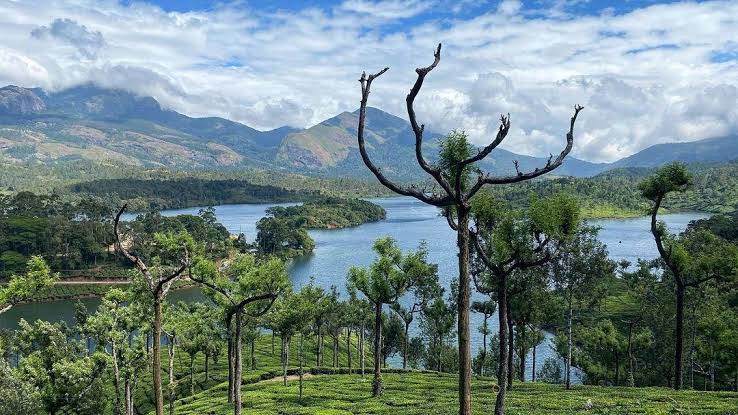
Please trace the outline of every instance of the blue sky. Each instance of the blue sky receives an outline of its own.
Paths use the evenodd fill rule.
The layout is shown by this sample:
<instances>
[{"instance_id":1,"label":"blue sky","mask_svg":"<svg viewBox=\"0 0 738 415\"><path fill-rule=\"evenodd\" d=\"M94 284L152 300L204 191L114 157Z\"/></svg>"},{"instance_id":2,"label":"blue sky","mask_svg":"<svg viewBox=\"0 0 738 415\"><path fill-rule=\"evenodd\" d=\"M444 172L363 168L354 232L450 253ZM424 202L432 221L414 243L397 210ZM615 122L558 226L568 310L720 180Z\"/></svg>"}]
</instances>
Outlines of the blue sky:
<instances>
[{"instance_id":1,"label":"blue sky","mask_svg":"<svg viewBox=\"0 0 738 415\"><path fill-rule=\"evenodd\" d=\"M625 13L637 9L656 4L665 4L677 2L677 0L660 1L656 0L580 0L568 1L544 0L534 0L532 1L522 1L522 11L527 13L536 14L555 7L562 7L574 16L607 12L614 13ZM486 0L464 2L462 11L450 11L454 3L461 3L457 1L444 1L420 15L405 20L416 22L431 18L437 18L445 16L471 15L483 13L496 9L500 2L495 0ZM342 1L322 1L318 0L304 1L274 0L258 0L256 1L242 1L230 3L247 7L266 11L285 10L298 10L312 7L330 9L340 5ZM211 10L229 2L198 0L154 0L148 2L165 10L179 12ZM123 0L121 4L129 4L135 1Z\"/></svg>"},{"instance_id":2,"label":"blue sky","mask_svg":"<svg viewBox=\"0 0 738 415\"><path fill-rule=\"evenodd\" d=\"M593 161L612 161L657 143L694 140L738 134L738 0L689 1L517 0L488 1L404 0L268 1L209 2L197 0L130 1L126 0L77 0L24 2L0 0L0 83L58 90L89 82L156 98L163 106L193 116L222 116L263 130L283 126L308 127L344 111L356 110L359 96L358 78L362 71L376 71L388 65L391 69L375 83L370 104L404 118L404 98L415 77L414 67L429 65L436 44L444 43L441 65L429 76L415 105L422 123L435 132L465 129L475 143L484 144L498 130L500 114L511 113L512 129L503 147L520 153L539 156L559 152L574 103L586 106L578 122L574 156Z\"/></svg>"}]
</instances>

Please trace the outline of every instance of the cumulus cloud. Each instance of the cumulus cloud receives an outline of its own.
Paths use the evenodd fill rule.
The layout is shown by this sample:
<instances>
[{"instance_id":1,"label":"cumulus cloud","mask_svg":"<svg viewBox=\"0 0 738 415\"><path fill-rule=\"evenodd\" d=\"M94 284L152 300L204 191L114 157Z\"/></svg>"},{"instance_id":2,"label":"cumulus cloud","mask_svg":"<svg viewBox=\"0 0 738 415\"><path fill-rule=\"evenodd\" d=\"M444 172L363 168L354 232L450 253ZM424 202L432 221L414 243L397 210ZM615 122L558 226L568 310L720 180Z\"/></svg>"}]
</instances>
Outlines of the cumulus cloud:
<instances>
[{"instance_id":1,"label":"cumulus cloud","mask_svg":"<svg viewBox=\"0 0 738 415\"><path fill-rule=\"evenodd\" d=\"M84 25L81 25L74 20L66 18L57 18L49 26L43 26L33 29L30 33L32 37L39 39L50 37L71 45L75 47L81 55L87 58L95 58L98 52L105 44L105 40L101 32L88 30Z\"/></svg>"},{"instance_id":2,"label":"cumulus cloud","mask_svg":"<svg viewBox=\"0 0 738 415\"><path fill-rule=\"evenodd\" d=\"M0 82L57 90L89 81L154 97L166 107L194 116L224 116L264 130L286 125L305 127L358 106L360 72L392 68L374 83L370 105L405 117L404 98L415 79L414 68L430 64L436 43L444 42L442 62L427 78L416 103L419 120L438 133L464 128L479 145L494 137L500 114L511 113L512 129L503 148L532 155L546 155L560 151L574 103L586 106L577 125L574 155L593 161L611 161L660 142L694 140L738 132L738 58L735 53L738 36L738 3L734 1L685 2L648 6L624 13L603 12L584 16L569 15L578 0L556 0L548 10L531 11L525 3L507 0L458 10L443 14L445 0L347 0L337 6L268 12L250 8L247 4L220 4L206 11L168 12L142 2L76 0L68 2L0 2Z\"/></svg>"},{"instance_id":3,"label":"cumulus cloud","mask_svg":"<svg viewBox=\"0 0 738 415\"><path fill-rule=\"evenodd\" d=\"M384 0L380 1L360 0L347 0L340 5L341 10L363 14L385 19L399 19L411 17L421 13L429 9L434 3L430 1L418 0Z\"/></svg>"}]
</instances>

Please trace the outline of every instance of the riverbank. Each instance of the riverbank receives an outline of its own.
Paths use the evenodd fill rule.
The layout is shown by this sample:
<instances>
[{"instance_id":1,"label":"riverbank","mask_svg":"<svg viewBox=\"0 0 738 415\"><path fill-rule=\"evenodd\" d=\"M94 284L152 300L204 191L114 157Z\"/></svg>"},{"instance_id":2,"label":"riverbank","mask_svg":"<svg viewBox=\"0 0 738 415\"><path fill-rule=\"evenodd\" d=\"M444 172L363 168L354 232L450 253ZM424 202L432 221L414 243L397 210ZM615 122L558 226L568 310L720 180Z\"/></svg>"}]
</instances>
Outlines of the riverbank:
<instances>
[{"instance_id":1,"label":"riverbank","mask_svg":"<svg viewBox=\"0 0 738 415\"><path fill-rule=\"evenodd\" d=\"M18 305L43 302L64 301L71 301L83 299L96 298L104 296L109 290L118 286L125 286L130 284L130 280L121 278L116 280L94 281L58 281L52 286L40 291L34 295L32 299L16 303ZM188 280L179 280L174 283L171 290L178 290L196 287L195 282Z\"/></svg>"}]
</instances>

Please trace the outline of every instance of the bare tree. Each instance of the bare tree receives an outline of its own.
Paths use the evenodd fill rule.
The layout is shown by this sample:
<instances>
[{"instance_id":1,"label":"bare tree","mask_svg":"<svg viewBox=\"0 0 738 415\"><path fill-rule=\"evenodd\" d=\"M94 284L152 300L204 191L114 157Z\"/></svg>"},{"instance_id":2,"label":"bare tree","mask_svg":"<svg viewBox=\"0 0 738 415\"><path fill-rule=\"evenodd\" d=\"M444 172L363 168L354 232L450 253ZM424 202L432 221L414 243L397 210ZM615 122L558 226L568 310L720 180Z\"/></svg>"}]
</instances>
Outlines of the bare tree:
<instances>
[{"instance_id":1,"label":"bare tree","mask_svg":"<svg viewBox=\"0 0 738 415\"><path fill-rule=\"evenodd\" d=\"M469 321L470 299L470 284L469 263L470 241L469 216L471 198L486 185L509 184L529 180L548 173L561 165L573 146L573 128L578 114L582 107L576 105L564 149L556 158L550 157L545 166L525 173L519 171L516 164L516 174L507 176L494 176L490 174L479 173L474 183L466 186L462 177L469 167L488 156L506 137L510 127L509 116L502 116L500 126L495 137L490 144L478 150L477 154L464 159L456 160L450 173L439 166L434 166L427 162L423 155L422 148L424 125L418 125L413 105L426 76L439 64L441 56L441 43L434 52L434 61L430 66L416 69L417 78L405 100L410 123L415 136L415 152L418 163L425 173L434 178L434 186L430 190L413 185L408 186L389 180L371 160L367 152L364 136L367 103L372 82L390 68L385 68L375 74L362 73L360 80L362 95L358 127L358 144L362 159L368 168L383 185L397 194L413 197L428 204L444 209L450 224L456 229L459 253L458 327L459 377L459 415L471 414L471 355Z\"/></svg>"},{"instance_id":2,"label":"bare tree","mask_svg":"<svg viewBox=\"0 0 738 415\"><path fill-rule=\"evenodd\" d=\"M116 241L115 245L117 250L123 254L128 260L132 262L144 278L147 287L152 297L154 314L153 327L153 341L152 372L156 415L164 415L164 409L161 374L161 354L162 312L163 304L173 282L183 274L190 264L190 255L186 244L182 244L182 251L180 260L181 264L176 270L167 274L158 273L155 276L141 258L124 247L119 233L119 220L128 205L124 205L116 215L114 223L114 230Z\"/></svg>"}]
</instances>

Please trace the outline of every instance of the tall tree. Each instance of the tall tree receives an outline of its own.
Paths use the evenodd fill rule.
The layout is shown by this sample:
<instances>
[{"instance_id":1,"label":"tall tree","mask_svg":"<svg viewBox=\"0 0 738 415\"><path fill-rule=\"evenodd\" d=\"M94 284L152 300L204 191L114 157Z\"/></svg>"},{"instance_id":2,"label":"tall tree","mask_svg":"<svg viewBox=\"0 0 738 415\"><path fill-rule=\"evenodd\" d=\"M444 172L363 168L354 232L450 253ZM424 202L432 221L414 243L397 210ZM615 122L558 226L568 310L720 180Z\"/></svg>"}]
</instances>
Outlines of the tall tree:
<instances>
[{"instance_id":1,"label":"tall tree","mask_svg":"<svg viewBox=\"0 0 738 415\"><path fill-rule=\"evenodd\" d=\"M500 415L504 414L504 403L506 391L512 384L512 332L509 308L511 289L509 282L511 276L517 271L540 266L550 261L556 254L558 247L571 237L579 222L579 207L574 199L564 194L545 199L535 200L528 210L513 209L504 202L498 200L486 191L477 195L472 204L471 214L477 229L472 233L475 249L475 261L474 282L478 291L486 295L495 295L498 306L499 335L498 374L499 392L496 399L495 414Z\"/></svg>"},{"instance_id":2,"label":"tall tree","mask_svg":"<svg viewBox=\"0 0 738 415\"><path fill-rule=\"evenodd\" d=\"M441 293L441 288L438 282L437 265L432 265L434 268L432 275L423 276L419 281L413 281L411 290L412 298L408 299L409 305L403 305L403 301L399 301L391 304L391 308L403 322L404 326L404 331L402 351L403 355L403 369L407 369L408 355L408 344L410 340L409 333L409 328L414 320L416 314L420 312L432 299Z\"/></svg>"},{"instance_id":3,"label":"tall tree","mask_svg":"<svg viewBox=\"0 0 738 415\"><path fill-rule=\"evenodd\" d=\"M158 258L155 258L156 268L152 270L139 255L126 247L129 243L123 241L119 228L121 216L127 208L125 204L116 215L114 223L115 244L118 251L133 264L143 277L153 308L153 346L152 369L153 389L156 415L164 415L164 409L161 374L161 338L163 318L163 304L173 282L181 276L191 263L191 253L194 247L194 240L185 232L174 234L156 234L155 239L160 251ZM168 263L173 265L168 267L162 266ZM173 270L166 271L172 267L177 267Z\"/></svg>"},{"instance_id":4,"label":"tall tree","mask_svg":"<svg viewBox=\"0 0 738 415\"><path fill-rule=\"evenodd\" d=\"M676 313L673 388L679 390L683 385L683 353L685 296L688 288L695 288L706 282L731 276L735 273L736 256L730 253L736 247L723 239L704 229L689 230L679 237L669 234L665 224L659 221L657 215L663 201L670 193L686 191L691 184L691 175L683 164L673 163L661 168L654 174L639 184L642 196L652 201L650 230L654 237L659 254L667 272L673 277L675 288L675 307Z\"/></svg>"},{"instance_id":5,"label":"tall tree","mask_svg":"<svg viewBox=\"0 0 738 415\"><path fill-rule=\"evenodd\" d=\"M582 107L576 106L566 138L566 146L556 158L550 157L545 166L526 173L518 171L514 175L498 177L487 174L482 174L473 165L488 156L506 137L510 128L509 116L501 116L501 123L495 138L486 146L474 154L467 152L469 146L462 146L462 152L452 151L459 148L455 146L446 146L447 158L436 165L432 165L424 158L422 148L424 125L418 124L414 108L414 102L423 84L425 77L439 64L441 57L441 43L434 52L434 61L430 66L416 69L417 78L406 99L406 104L409 120L415 136L415 151L418 164L434 181L434 188L426 189L415 186L407 186L391 180L372 162L365 145L364 132L367 104L372 82L390 68L385 68L377 73L368 75L363 72L360 81L362 94L357 135L359 148L362 159L381 184L398 194L413 197L425 203L444 209L450 225L457 233L459 277L459 286L457 304L458 326L459 382L459 415L467 415L471 413L471 354L469 320L471 290L469 269L470 237L469 219L471 199L486 185L498 185L516 183L532 179L552 171L561 165L573 146L573 130L576 119ZM477 179L472 182L471 177L475 170L479 173Z\"/></svg>"},{"instance_id":6,"label":"tall tree","mask_svg":"<svg viewBox=\"0 0 738 415\"><path fill-rule=\"evenodd\" d=\"M191 278L203 286L207 294L222 306L230 343L229 364L233 378L230 383L229 398L232 397L235 415L241 414L242 345L242 330L247 318L257 319L267 313L280 295L290 290L290 284L284 262L277 258L258 259L251 254L240 254L232 260L231 264L221 273L212 261L200 260L195 264Z\"/></svg>"},{"instance_id":7,"label":"tall tree","mask_svg":"<svg viewBox=\"0 0 738 415\"><path fill-rule=\"evenodd\" d=\"M290 346L292 338L297 334L303 334L310 323L310 319L305 317L310 317L312 305L308 300L309 296L308 292L304 289L297 294L289 294L282 297L270 314L271 323L273 327L281 337L282 349L282 355L281 360L282 364L283 382L284 386L287 386L287 375L289 364ZM299 347L299 357L301 365L302 363L302 346L303 338L301 335ZM302 379L300 379L300 392L302 395Z\"/></svg>"},{"instance_id":8,"label":"tall tree","mask_svg":"<svg viewBox=\"0 0 738 415\"><path fill-rule=\"evenodd\" d=\"M399 248L394 240L390 238L384 238L376 241L373 247L378 256L374 263L367 269L354 267L350 269L347 284L351 287L361 292L374 306L375 317L374 322L374 376L372 393L375 398L383 393L381 371L382 309L384 304L391 304L395 302L411 287L414 282L427 278L431 278L436 272L436 266L426 263L427 253L423 245L416 251L404 255Z\"/></svg>"},{"instance_id":9,"label":"tall tree","mask_svg":"<svg viewBox=\"0 0 738 415\"><path fill-rule=\"evenodd\" d=\"M566 242L561 248L557 260L552 263L551 272L552 281L556 291L565 304L566 314L565 318L566 324L567 355L565 361L565 381L566 389L571 388L571 375L573 340L573 325L577 316L575 314L581 310L590 308L603 298L604 294L601 283L615 271L615 263L608 259L608 253L605 245L597 239L598 228L584 226L578 229L574 238Z\"/></svg>"},{"instance_id":10,"label":"tall tree","mask_svg":"<svg viewBox=\"0 0 738 415\"><path fill-rule=\"evenodd\" d=\"M144 307L139 303L135 301L132 292L115 288L107 292L96 312L87 318L84 324L84 331L94 337L98 345L104 346L103 350L110 355L113 372L113 384L115 395L113 414L120 414L133 415L133 391L136 379L147 363L145 345L139 333L148 333L148 324Z\"/></svg>"}]
</instances>

